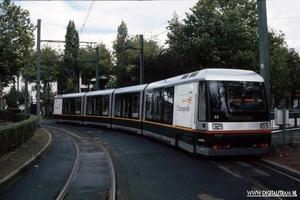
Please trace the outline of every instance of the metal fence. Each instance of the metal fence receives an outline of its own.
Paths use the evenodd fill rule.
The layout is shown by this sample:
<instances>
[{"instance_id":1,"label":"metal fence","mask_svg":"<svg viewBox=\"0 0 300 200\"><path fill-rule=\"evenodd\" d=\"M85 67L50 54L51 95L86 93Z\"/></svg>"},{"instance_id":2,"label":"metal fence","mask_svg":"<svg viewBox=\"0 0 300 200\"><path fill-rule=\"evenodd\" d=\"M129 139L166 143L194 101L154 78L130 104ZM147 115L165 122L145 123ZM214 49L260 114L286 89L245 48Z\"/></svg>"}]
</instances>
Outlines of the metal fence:
<instances>
[{"instance_id":1,"label":"metal fence","mask_svg":"<svg viewBox=\"0 0 300 200\"><path fill-rule=\"evenodd\" d=\"M274 145L283 146L285 149L287 146L300 145L300 110L295 110L289 109L289 117L287 121L289 121L285 124L285 128L284 125L279 125L275 123L275 117L274 110L271 111L271 122L272 136L272 140L271 144Z\"/></svg>"},{"instance_id":2,"label":"metal fence","mask_svg":"<svg viewBox=\"0 0 300 200\"><path fill-rule=\"evenodd\" d=\"M288 119L289 123L287 125L286 123L286 128L295 128L300 127L300 110L295 110L289 109L289 121ZM278 125L275 124L275 120L274 116L275 118L274 110L271 110L271 116L270 114L271 122L271 129L273 130L282 129L282 127Z\"/></svg>"}]
</instances>

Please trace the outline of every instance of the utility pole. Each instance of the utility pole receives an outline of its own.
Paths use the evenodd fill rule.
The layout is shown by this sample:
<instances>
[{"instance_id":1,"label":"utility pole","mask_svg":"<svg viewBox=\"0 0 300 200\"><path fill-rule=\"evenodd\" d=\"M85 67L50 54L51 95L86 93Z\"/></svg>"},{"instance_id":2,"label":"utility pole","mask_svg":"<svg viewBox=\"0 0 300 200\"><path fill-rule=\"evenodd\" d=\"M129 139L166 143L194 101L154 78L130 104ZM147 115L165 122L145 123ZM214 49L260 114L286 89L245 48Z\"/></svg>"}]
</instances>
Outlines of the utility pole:
<instances>
[{"instance_id":1,"label":"utility pole","mask_svg":"<svg viewBox=\"0 0 300 200\"><path fill-rule=\"evenodd\" d=\"M49 110L50 112L50 83L49 85L50 77L50 67L48 64L47 75L48 73L47 77L48 75L47 86L47 105L46 116L49 117L50 117Z\"/></svg>"},{"instance_id":2,"label":"utility pole","mask_svg":"<svg viewBox=\"0 0 300 200\"><path fill-rule=\"evenodd\" d=\"M17 104L17 108L19 108L19 81L20 75L19 77L19 73L18 71L17 80L17 99L16 100Z\"/></svg>"},{"instance_id":3,"label":"utility pole","mask_svg":"<svg viewBox=\"0 0 300 200\"><path fill-rule=\"evenodd\" d=\"M96 91L99 90L99 51L98 47L95 48L95 52L96 56L95 54L96 58Z\"/></svg>"},{"instance_id":4,"label":"utility pole","mask_svg":"<svg viewBox=\"0 0 300 200\"><path fill-rule=\"evenodd\" d=\"M266 95L266 99L268 107L268 112L270 116L270 108L271 104L270 97L270 80L269 59L268 38L267 16L266 11L266 0L257 0L258 14L258 18L259 38L259 46L260 66L260 73L261 75L264 79L265 83Z\"/></svg>"},{"instance_id":5,"label":"utility pole","mask_svg":"<svg viewBox=\"0 0 300 200\"><path fill-rule=\"evenodd\" d=\"M25 50L26 54L25 52L26 56L25 69L26 72L25 73L25 114L28 114L28 69L27 71L28 65L28 53L27 46L26 44Z\"/></svg>"},{"instance_id":6,"label":"utility pole","mask_svg":"<svg viewBox=\"0 0 300 200\"><path fill-rule=\"evenodd\" d=\"M37 68L36 83L37 87L36 96L36 109L38 121L38 127L40 127L40 94L40 53L41 31L41 21L42 20L38 19L37 30Z\"/></svg>"},{"instance_id":7,"label":"utility pole","mask_svg":"<svg viewBox=\"0 0 300 200\"><path fill-rule=\"evenodd\" d=\"M3 88L1 80L0 81L0 109L3 109L4 107L4 101L3 92Z\"/></svg>"},{"instance_id":8,"label":"utility pole","mask_svg":"<svg viewBox=\"0 0 300 200\"><path fill-rule=\"evenodd\" d=\"M139 47L140 53L140 84L141 86L144 82L144 62L143 47L143 35L140 35L140 49Z\"/></svg>"}]
</instances>

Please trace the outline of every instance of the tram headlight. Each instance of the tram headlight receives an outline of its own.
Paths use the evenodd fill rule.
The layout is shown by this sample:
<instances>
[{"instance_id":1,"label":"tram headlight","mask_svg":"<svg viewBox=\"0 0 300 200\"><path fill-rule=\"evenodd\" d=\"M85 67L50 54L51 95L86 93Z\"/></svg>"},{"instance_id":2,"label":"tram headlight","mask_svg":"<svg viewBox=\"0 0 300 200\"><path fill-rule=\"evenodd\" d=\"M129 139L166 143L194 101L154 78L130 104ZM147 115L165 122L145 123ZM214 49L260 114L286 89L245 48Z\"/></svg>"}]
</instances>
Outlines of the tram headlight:
<instances>
[{"instance_id":1,"label":"tram headlight","mask_svg":"<svg viewBox=\"0 0 300 200\"><path fill-rule=\"evenodd\" d=\"M215 130L222 130L223 128L223 124L218 124L214 123L213 125L212 123L212 129Z\"/></svg>"},{"instance_id":2,"label":"tram headlight","mask_svg":"<svg viewBox=\"0 0 300 200\"><path fill-rule=\"evenodd\" d=\"M260 125L261 129L268 129L269 127L268 128L268 123L261 123Z\"/></svg>"}]
</instances>

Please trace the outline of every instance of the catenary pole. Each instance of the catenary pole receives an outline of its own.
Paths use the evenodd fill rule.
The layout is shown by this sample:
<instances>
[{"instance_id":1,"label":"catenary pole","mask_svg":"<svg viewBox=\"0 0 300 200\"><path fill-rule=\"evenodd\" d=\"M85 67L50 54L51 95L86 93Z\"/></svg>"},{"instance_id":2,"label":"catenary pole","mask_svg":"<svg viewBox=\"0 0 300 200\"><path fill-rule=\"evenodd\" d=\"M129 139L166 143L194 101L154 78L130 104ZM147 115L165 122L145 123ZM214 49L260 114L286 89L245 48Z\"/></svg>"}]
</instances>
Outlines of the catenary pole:
<instances>
[{"instance_id":1,"label":"catenary pole","mask_svg":"<svg viewBox=\"0 0 300 200\"><path fill-rule=\"evenodd\" d=\"M270 116L270 105L271 107L270 100L270 80L269 59L268 38L267 16L266 9L266 0L257 0L258 18L259 39L259 46L260 66L260 73L263 78L264 78L265 84L266 94L266 98L268 106L268 112Z\"/></svg>"},{"instance_id":2,"label":"catenary pole","mask_svg":"<svg viewBox=\"0 0 300 200\"><path fill-rule=\"evenodd\" d=\"M143 47L143 35L140 35L140 49L139 47L140 53L140 84L143 84L144 82L144 62Z\"/></svg>"},{"instance_id":3,"label":"catenary pole","mask_svg":"<svg viewBox=\"0 0 300 200\"><path fill-rule=\"evenodd\" d=\"M25 72L26 70L25 77L25 114L28 114L28 51L27 46L26 44L25 51L26 58L25 67Z\"/></svg>"},{"instance_id":4,"label":"catenary pole","mask_svg":"<svg viewBox=\"0 0 300 200\"><path fill-rule=\"evenodd\" d=\"M37 87L36 102L36 109L38 121L38 128L40 125L40 52L41 30L41 21L42 20L38 19L37 23L37 66L36 83Z\"/></svg>"},{"instance_id":5,"label":"catenary pole","mask_svg":"<svg viewBox=\"0 0 300 200\"><path fill-rule=\"evenodd\" d=\"M96 91L99 90L99 51L98 47L95 48L95 52L96 56L95 54L96 58Z\"/></svg>"}]
</instances>

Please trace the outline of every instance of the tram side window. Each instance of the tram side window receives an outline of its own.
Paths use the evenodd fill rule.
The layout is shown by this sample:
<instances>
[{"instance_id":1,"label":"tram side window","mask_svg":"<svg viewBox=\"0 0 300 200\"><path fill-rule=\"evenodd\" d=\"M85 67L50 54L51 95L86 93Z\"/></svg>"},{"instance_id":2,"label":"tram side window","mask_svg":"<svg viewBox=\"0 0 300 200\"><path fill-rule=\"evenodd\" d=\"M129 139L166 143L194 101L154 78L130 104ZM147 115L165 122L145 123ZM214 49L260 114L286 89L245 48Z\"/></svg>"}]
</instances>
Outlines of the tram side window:
<instances>
[{"instance_id":1,"label":"tram side window","mask_svg":"<svg viewBox=\"0 0 300 200\"><path fill-rule=\"evenodd\" d=\"M69 113L70 114L75 114L75 99L70 99L69 102L70 102Z\"/></svg>"},{"instance_id":2,"label":"tram side window","mask_svg":"<svg viewBox=\"0 0 300 200\"><path fill-rule=\"evenodd\" d=\"M100 115L100 114L99 110L100 112L101 99L97 97L89 97L87 100L87 115Z\"/></svg>"},{"instance_id":3,"label":"tram side window","mask_svg":"<svg viewBox=\"0 0 300 200\"><path fill-rule=\"evenodd\" d=\"M130 118L137 118L139 117L138 112L139 114L139 101L140 103L139 97L140 97L139 93L133 93L131 94L122 94L116 95L115 106L115 116Z\"/></svg>"},{"instance_id":4,"label":"tram side window","mask_svg":"<svg viewBox=\"0 0 300 200\"><path fill-rule=\"evenodd\" d=\"M94 100L94 106L95 104L94 109L94 115L101 115L101 97L96 97Z\"/></svg>"},{"instance_id":5,"label":"tram side window","mask_svg":"<svg viewBox=\"0 0 300 200\"><path fill-rule=\"evenodd\" d=\"M173 118L173 111L174 91L174 87L169 87L171 88L160 89L156 89L152 91L147 91L146 98L146 118L147 120L163 122L168 124L172 124Z\"/></svg>"},{"instance_id":6,"label":"tram side window","mask_svg":"<svg viewBox=\"0 0 300 200\"><path fill-rule=\"evenodd\" d=\"M75 107L76 109L75 99L70 99L70 111L69 109L70 113L69 111L70 114L75 114L75 109L76 111Z\"/></svg>"},{"instance_id":7,"label":"tram side window","mask_svg":"<svg viewBox=\"0 0 300 200\"><path fill-rule=\"evenodd\" d=\"M93 100L95 99L91 98L88 98L87 101L87 108L85 109L87 109L86 113L88 114L86 115L92 115L93 113Z\"/></svg>"},{"instance_id":8,"label":"tram side window","mask_svg":"<svg viewBox=\"0 0 300 200\"><path fill-rule=\"evenodd\" d=\"M120 95L116 95L115 100L115 116L120 117L121 115L121 110L122 100Z\"/></svg>"},{"instance_id":9,"label":"tram side window","mask_svg":"<svg viewBox=\"0 0 300 200\"><path fill-rule=\"evenodd\" d=\"M70 112L70 104L69 99L63 99L63 114L69 114Z\"/></svg>"},{"instance_id":10,"label":"tram side window","mask_svg":"<svg viewBox=\"0 0 300 200\"><path fill-rule=\"evenodd\" d=\"M81 98L71 98L69 99L64 99L63 102L63 113L66 114L81 114Z\"/></svg>"},{"instance_id":11,"label":"tram side window","mask_svg":"<svg viewBox=\"0 0 300 200\"><path fill-rule=\"evenodd\" d=\"M101 108L101 115L106 116L109 114L109 96L104 96L100 99L102 100L101 105L102 105Z\"/></svg>"},{"instance_id":12,"label":"tram side window","mask_svg":"<svg viewBox=\"0 0 300 200\"><path fill-rule=\"evenodd\" d=\"M94 115L97 115L97 99L96 98L92 98L92 113L90 114Z\"/></svg>"},{"instance_id":13,"label":"tram side window","mask_svg":"<svg viewBox=\"0 0 300 200\"><path fill-rule=\"evenodd\" d=\"M81 113L81 98L76 98L75 101L75 114L76 114L80 115Z\"/></svg>"},{"instance_id":14,"label":"tram side window","mask_svg":"<svg viewBox=\"0 0 300 200\"><path fill-rule=\"evenodd\" d=\"M138 93L134 93L136 94L132 94L132 116L130 117L134 118L138 118L139 116L140 99L140 94Z\"/></svg>"},{"instance_id":15,"label":"tram side window","mask_svg":"<svg viewBox=\"0 0 300 200\"><path fill-rule=\"evenodd\" d=\"M206 93L205 82L200 82L199 85L199 98L198 115L198 120L203 121L207 120L206 119Z\"/></svg>"},{"instance_id":16,"label":"tram side window","mask_svg":"<svg viewBox=\"0 0 300 200\"><path fill-rule=\"evenodd\" d=\"M169 87L171 88L165 88L164 93L164 106L163 121L168 124L172 124L173 120L173 108L174 102L173 104L174 98L174 87Z\"/></svg>"},{"instance_id":17,"label":"tram side window","mask_svg":"<svg viewBox=\"0 0 300 200\"><path fill-rule=\"evenodd\" d=\"M130 113L130 102L128 96L123 96L122 101L122 103L121 108L122 108L121 112L121 116L124 117L128 117L130 116L129 111Z\"/></svg>"},{"instance_id":18,"label":"tram side window","mask_svg":"<svg viewBox=\"0 0 300 200\"><path fill-rule=\"evenodd\" d=\"M146 94L146 114L145 118L148 120L152 120L153 112L153 91L147 91Z\"/></svg>"},{"instance_id":19,"label":"tram side window","mask_svg":"<svg viewBox=\"0 0 300 200\"><path fill-rule=\"evenodd\" d=\"M153 104L154 102L153 108L154 112L152 113L154 113L153 118L154 116L153 120L157 121L161 121L162 117L162 105L163 107L162 100L162 89L157 89L159 90L154 90L154 99Z\"/></svg>"}]
</instances>

